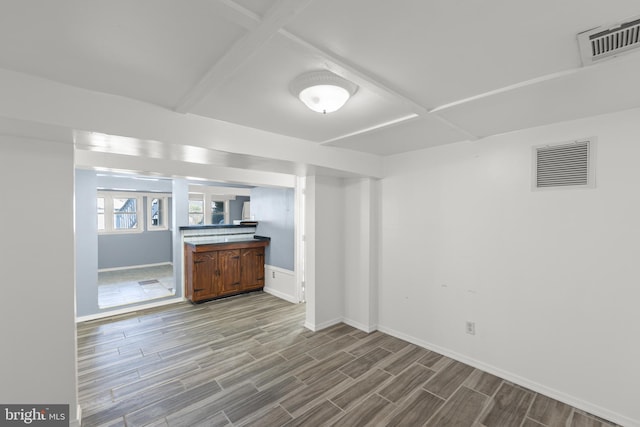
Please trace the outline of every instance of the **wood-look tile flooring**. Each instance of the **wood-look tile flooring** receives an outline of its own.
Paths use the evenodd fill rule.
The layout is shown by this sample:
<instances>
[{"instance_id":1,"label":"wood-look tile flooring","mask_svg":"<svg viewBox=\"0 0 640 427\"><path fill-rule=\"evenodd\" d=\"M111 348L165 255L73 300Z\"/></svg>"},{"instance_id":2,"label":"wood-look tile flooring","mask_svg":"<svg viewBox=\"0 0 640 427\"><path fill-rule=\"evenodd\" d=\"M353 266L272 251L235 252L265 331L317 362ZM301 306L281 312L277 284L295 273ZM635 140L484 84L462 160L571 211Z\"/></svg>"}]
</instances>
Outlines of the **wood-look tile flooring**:
<instances>
[{"instance_id":1,"label":"wood-look tile flooring","mask_svg":"<svg viewBox=\"0 0 640 427\"><path fill-rule=\"evenodd\" d=\"M175 282L172 265L159 265L154 266L98 272L98 304L100 309L120 306L174 296L175 292Z\"/></svg>"},{"instance_id":2,"label":"wood-look tile flooring","mask_svg":"<svg viewBox=\"0 0 640 427\"><path fill-rule=\"evenodd\" d=\"M315 333L303 328L305 305L295 305L261 292L195 305L181 303L103 320L78 324L78 367L80 400L83 412L83 426L305 426L444 426L601 427L613 424L459 362L380 332L367 334L343 323Z\"/></svg>"}]
</instances>

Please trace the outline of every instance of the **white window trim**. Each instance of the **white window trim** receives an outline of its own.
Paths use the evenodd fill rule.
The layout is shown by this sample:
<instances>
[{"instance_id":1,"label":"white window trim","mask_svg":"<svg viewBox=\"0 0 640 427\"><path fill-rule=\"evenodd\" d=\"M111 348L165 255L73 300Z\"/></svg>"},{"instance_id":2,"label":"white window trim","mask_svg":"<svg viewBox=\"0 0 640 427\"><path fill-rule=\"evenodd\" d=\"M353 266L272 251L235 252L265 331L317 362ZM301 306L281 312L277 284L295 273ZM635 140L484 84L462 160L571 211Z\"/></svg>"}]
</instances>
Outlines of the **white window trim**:
<instances>
[{"instance_id":1,"label":"white window trim","mask_svg":"<svg viewBox=\"0 0 640 427\"><path fill-rule=\"evenodd\" d=\"M205 197L203 193L194 193L190 192L188 195L188 201L202 201L203 205L203 213L202 211L203 217L203 224L204 226L207 222L206 207ZM189 211L189 206L187 206L187 213L188 217L193 214ZM193 225L191 224L189 223L189 225Z\"/></svg>"},{"instance_id":2,"label":"white window trim","mask_svg":"<svg viewBox=\"0 0 640 427\"><path fill-rule=\"evenodd\" d=\"M129 234L142 233L144 230L144 226L145 218L143 206L143 195L140 193L117 192L105 191L98 191L97 196L99 198L104 198L105 202L104 206L105 222L105 229L102 230L98 229L98 234L102 235L111 234ZM113 198L136 198L136 203L137 227L134 229L114 229L113 216L114 212L113 203ZM97 206L96 208L96 228L97 226Z\"/></svg>"},{"instance_id":3,"label":"white window trim","mask_svg":"<svg viewBox=\"0 0 640 427\"><path fill-rule=\"evenodd\" d=\"M169 196L164 193L149 193L144 195L147 199L146 217L145 219L146 227L147 231L165 231L169 229ZM164 214L164 219L163 224L156 226L152 225L152 199L161 199L161 202L165 209Z\"/></svg>"},{"instance_id":4,"label":"white window trim","mask_svg":"<svg viewBox=\"0 0 640 427\"><path fill-rule=\"evenodd\" d=\"M212 202L223 202L224 206L223 210L224 216L224 223L229 225L230 209L229 200L235 200L235 195L223 195L209 192L191 191L190 190L188 200L193 201L203 201L203 208L204 220L203 225L218 225L216 224L212 224L211 219L212 214L211 207Z\"/></svg>"},{"instance_id":5,"label":"white window trim","mask_svg":"<svg viewBox=\"0 0 640 427\"><path fill-rule=\"evenodd\" d=\"M229 210L229 205L228 201L231 199L218 195L212 195L210 194L206 196L205 210L207 210L205 218L205 223L212 224L211 221L212 212L211 209L212 202L223 202L224 224L229 224L230 211Z\"/></svg>"}]
</instances>

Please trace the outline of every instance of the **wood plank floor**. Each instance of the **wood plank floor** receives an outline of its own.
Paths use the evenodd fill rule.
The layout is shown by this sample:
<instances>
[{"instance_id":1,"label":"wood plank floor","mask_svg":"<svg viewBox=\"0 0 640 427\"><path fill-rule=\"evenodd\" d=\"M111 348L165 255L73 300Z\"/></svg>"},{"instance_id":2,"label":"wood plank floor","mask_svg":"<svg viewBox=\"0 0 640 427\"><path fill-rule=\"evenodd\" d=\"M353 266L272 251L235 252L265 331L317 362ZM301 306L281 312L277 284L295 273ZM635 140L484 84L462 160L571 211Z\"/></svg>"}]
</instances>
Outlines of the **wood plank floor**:
<instances>
[{"instance_id":1,"label":"wood plank floor","mask_svg":"<svg viewBox=\"0 0 640 427\"><path fill-rule=\"evenodd\" d=\"M380 332L368 334L343 324L315 333L303 328L305 305L295 305L260 292L197 305L182 303L78 325L78 367L80 400L83 412L83 426L322 426L445 426L602 427L615 425L456 361Z\"/></svg>"}]
</instances>

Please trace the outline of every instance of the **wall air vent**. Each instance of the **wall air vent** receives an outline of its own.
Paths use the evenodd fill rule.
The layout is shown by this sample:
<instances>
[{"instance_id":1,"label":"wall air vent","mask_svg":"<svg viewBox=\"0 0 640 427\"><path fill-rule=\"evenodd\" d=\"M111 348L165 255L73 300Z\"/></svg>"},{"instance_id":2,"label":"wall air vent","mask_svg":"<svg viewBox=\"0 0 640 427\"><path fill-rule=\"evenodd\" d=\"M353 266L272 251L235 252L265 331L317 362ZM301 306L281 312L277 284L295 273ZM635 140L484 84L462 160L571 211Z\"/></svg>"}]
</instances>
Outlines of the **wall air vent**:
<instances>
[{"instance_id":1,"label":"wall air vent","mask_svg":"<svg viewBox=\"0 0 640 427\"><path fill-rule=\"evenodd\" d=\"M533 189L537 190L557 188L593 188L595 184L593 163L594 141L594 139L534 147L534 176Z\"/></svg>"},{"instance_id":2,"label":"wall air vent","mask_svg":"<svg viewBox=\"0 0 640 427\"><path fill-rule=\"evenodd\" d=\"M640 17L636 19L606 27L600 27L578 34L578 40L580 48L583 65L589 65L600 60L614 56L631 50L640 47Z\"/></svg>"}]
</instances>

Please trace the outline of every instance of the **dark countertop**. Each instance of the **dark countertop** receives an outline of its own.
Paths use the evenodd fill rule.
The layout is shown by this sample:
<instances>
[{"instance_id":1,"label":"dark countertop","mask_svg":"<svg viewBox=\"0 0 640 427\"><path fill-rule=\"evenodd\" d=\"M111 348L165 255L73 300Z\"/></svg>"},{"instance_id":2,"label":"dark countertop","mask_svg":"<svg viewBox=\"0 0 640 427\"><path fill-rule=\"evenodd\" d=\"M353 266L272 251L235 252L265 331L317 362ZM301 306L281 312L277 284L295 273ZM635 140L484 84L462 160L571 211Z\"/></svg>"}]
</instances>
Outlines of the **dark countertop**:
<instances>
[{"instance_id":1,"label":"dark countertop","mask_svg":"<svg viewBox=\"0 0 640 427\"><path fill-rule=\"evenodd\" d=\"M216 236L192 236L184 238L184 243L195 246L202 245L222 244L231 243L241 243L261 241L271 241L270 237L262 236L232 235L220 235Z\"/></svg>"},{"instance_id":2,"label":"dark countertop","mask_svg":"<svg viewBox=\"0 0 640 427\"><path fill-rule=\"evenodd\" d=\"M255 222L250 224L242 224L238 225L232 224L226 224L204 225L198 225L180 226L178 230L192 230L215 229L237 228L256 227Z\"/></svg>"}]
</instances>

